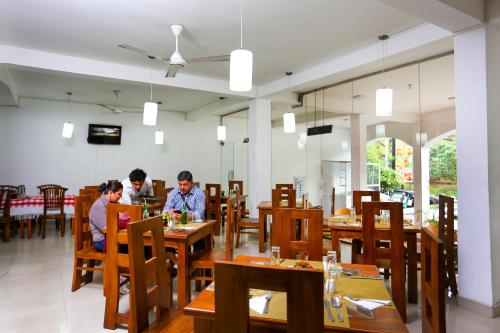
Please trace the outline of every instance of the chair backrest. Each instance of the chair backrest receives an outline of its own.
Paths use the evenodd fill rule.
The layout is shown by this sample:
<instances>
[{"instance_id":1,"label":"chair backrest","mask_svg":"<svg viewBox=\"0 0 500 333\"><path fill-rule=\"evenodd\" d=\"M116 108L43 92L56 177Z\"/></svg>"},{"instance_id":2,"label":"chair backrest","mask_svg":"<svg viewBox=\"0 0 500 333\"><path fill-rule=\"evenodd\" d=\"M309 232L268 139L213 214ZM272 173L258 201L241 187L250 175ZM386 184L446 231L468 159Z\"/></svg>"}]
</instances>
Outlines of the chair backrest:
<instances>
[{"instance_id":1,"label":"chair backrest","mask_svg":"<svg viewBox=\"0 0 500 333\"><path fill-rule=\"evenodd\" d=\"M234 257L234 251L235 243L234 234L235 226L240 222L241 218L241 210L240 197L236 196L231 198L227 200L227 207L226 230L226 241L225 256L225 260L232 261Z\"/></svg>"},{"instance_id":2,"label":"chair backrest","mask_svg":"<svg viewBox=\"0 0 500 333\"><path fill-rule=\"evenodd\" d=\"M276 184L275 189L280 189L293 190L293 184ZM282 200L287 200L287 194L284 193L281 199Z\"/></svg>"},{"instance_id":3,"label":"chair backrest","mask_svg":"<svg viewBox=\"0 0 500 333\"><path fill-rule=\"evenodd\" d=\"M454 267L454 202L454 198L442 195L439 195L439 221L438 225L439 231L439 238L443 241L444 245L444 263L446 268L450 267Z\"/></svg>"},{"instance_id":4,"label":"chair backrest","mask_svg":"<svg viewBox=\"0 0 500 333\"><path fill-rule=\"evenodd\" d=\"M87 185L83 188L87 189L91 189L98 190L100 189L100 185Z\"/></svg>"},{"instance_id":5,"label":"chair backrest","mask_svg":"<svg viewBox=\"0 0 500 333\"><path fill-rule=\"evenodd\" d=\"M42 185L38 186L43 197L44 201L44 214L46 214L48 209L59 209L62 214L64 211L64 196L67 189L59 185L48 184L46 185Z\"/></svg>"},{"instance_id":6,"label":"chair backrest","mask_svg":"<svg viewBox=\"0 0 500 333\"><path fill-rule=\"evenodd\" d=\"M200 182L198 181L194 181L193 184L194 187L196 187L200 188Z\"/></svg>"},{"instance_id":7,"label":"chair backrest","mask_svg":"<svg viewBox=\"0 0 500 333\"><path fill-rule=\"evenodd\" d=\"M322 332L324 319L323 304L323 270L307 270L272 266L248 265L224 261L215 261L215 280L216 284L215 293L215 332L245 333L250 332L249 315L249 304L248 297L250 288L287 292L287 298L286 311L287 315L287 331L292 333L307 332Z\"/></svg>"},{"instance_id":8,"label":"chair backrest","mask_svg":"<svg viewBox=\"0 0 500 333\"><path fill-rule=\"evenodd\" d=\"M341 208L339 208L335 210L333 215L350 215L351 210L349 208L343 207Z\"/></svg>"},{"instance_id":9,"label":"chair backrest","mask_svg":"<svg viewBox=\"0 0 500 333\"><path fill-rule=\"evenodd\" d=\"M101 194L100 190L92 189L79 189L79 195L81 196L83 195L92 197L90 198L91 202L91 205L100 197L102 193Z\"/></svg>"},{"instance_id":10,"label":"chair backrest","mask_svg":"<svg viewBox=\"0 0 500 333\"><path fill-rule=\"evenodd\" d=\"M362 212L362 207L363 197L370 197L370 201L372 202L376 201L380 201L380 192L378 191L364 191L357 190L353 191L353 206L356 210L356 214L360 214L361 210Z\"/></svg>"},{"instance_id":11,"label":"chair backrest","mask_svg":"<svg viewBox=\"0 0 500 333\"><path fill-rule=\"evenodd\" d=\"M274 243L280 247L280 254L282 258L296 259L298 254L299 259L303 259L314 260L321 261L323 245L322 240L323 211L319 209L310 209L306 210L297 208L277 208L273 219L273 233Z\"/></svg>"},{"instance_id":12,"label":"chair backrest","mask_svg":"<svg viewBox=\"0 0 500 333\"><path fill-rule=\"evenodd\" d=\"M153 186L153 192L155 196L162 196L163 192L163 190L165 187L165 181L156 179L157 180L152 180Z\"/></svg>"},{"instance_id":13,"label":"chair backrest","mask_svg":"<svg viewBox=\"0 0 500 333\"><path fill-rule=\"evenodd\" d=\"M162 314L169 308L170 292L170 288L169 283L170 279L167 267L164 245L163 228L161 217L157 216L149 219L133 222L128 224L127 229L130 269L130 305L128 325L128 332L140 332L149 327L148 313L151 308L155 308L157 321ZM152 249L152 258L148 259L145 258L144 244L144 233L151 233Z\"/></svg>"},{"instance_id":14,"label":"chair backrest","mask_svg":"<svg viewBox=\"0 0 500 333\"><path fill-rule=\"evenodd\" d=\"M91 196L87 195L81 195L79 196L75 196L74 221L74 244L75 252L81 250L85 248L92 247L92 234L90 229L89 220L89 212L93 202Z\"/></svg>"},{"instance_id":15,"label":"chair backrest","mask_svg":"<svg viewBox=\"0 0 500 333\"><path fill-rule=\"evenodd\" d=\"M384 259L389 259L391 272L391 288L393 301L404 322L406 322L405 274L405 261L404 244L403 221L403 204L399 202L364 202L362 206L362 212L363 258L363 264L377 265L377 260ZM388 210L390 215L389 229L376 228L376 224L375 215L380 213L381 210ZM382 248L376 246L378 240L390 240L389 248Z\"/></svg>"},{"instance_id":16,"label":"chair backrest","mask_svg":"<svg viewBox=\"0 0 500 333\"><path fill-rule=\"evenodd\" d=\"M229 180L228 183L229 186L229 190L231 190L235 193L237 193L241 195L244 194L243 187L243 181L235 180Z\"/></svg>"},{"instance_id":17,"label":"chair backrest","mask_svg":"<svg viewBox=\"0 0 500 333\"><path fill-rule=\"evenodd\" d=\"M8 185L0 185L0 190L10 190L11 192L10 194L11 198L18 198L17 193L18 195L18 186Z\"/></svg>"},{"instance_id":18,"label":"chair backrest","mask_svg":"<svg viewBox=\"0 0 500 333\"><path fill-rule=\"evenodd\" d=\"M332 187L332 192L331 209L331 214L334 215L335 215L335 194L336 192L335 187Z\"/></svg>"},{"instance_id":19,"label":"chair backrest","mask_svg":"<svg viewBox=\"0 0 500 333\"><path fill-rule=\"evenodd\" d=\"M3 217L10 217L11 196L12 193L16 193L12 190L7 188L0 188L0 218Z\"/></svg>"},{"instance_id":20,"label":"chair backrest","mask_svg":"<svg viewBox=\"0 0 500 333\"><path fill-rule=\"evenodd\" d=\"M295 208L296 206L296 190L292 189L273 189L272 192L272 207L280 207Z\"/></svg>"},{"instance_id":21,"label":"chair backrest","mask_svg":"<svg viewBox=\"0 0 500 333\"><path fill-rule=\"evenodd\" d=\"M423 333L446 333L445 300L445 293L443 276L445 271L444 267L443 248L443 243L436 234L427 228L422 228L421 235L421 280L422 330Z\"/></svg>"},{"instance_id":22,"label":"chair backrest","mask_svg":"<svg viewBox=\"0 0 500 333\"><path fill-rule=\"evenodd\" d=\"M207 211L205 218L210 219L214 219L219 221L221 217L221 184L211 184L207 183L205 186L207 203L206 207Z\"/></svg>"}]
</instances>

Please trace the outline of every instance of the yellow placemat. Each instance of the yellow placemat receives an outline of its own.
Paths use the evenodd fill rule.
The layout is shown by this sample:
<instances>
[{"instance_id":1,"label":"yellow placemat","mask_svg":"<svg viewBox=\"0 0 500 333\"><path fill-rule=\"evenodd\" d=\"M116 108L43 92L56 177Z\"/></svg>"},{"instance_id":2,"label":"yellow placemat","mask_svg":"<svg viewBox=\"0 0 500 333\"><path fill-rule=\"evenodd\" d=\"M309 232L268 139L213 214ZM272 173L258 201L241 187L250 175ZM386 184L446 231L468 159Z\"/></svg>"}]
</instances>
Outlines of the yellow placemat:
<instances>
[{"instance_id":1,"label":"yellow placemat","mask_svg":"<svg viewBox=\"0 0 500 333\"><path fill-rule=\"evenodd\" d=\"M286 304L287 298L285 292L274 292L273 290L271 300L270 300L267 314L260 314L250 309L250 315L253 317L274 319L286 321L287 317ZM347 309L344 300L342 300L342 306L338 309L341 311L344 321L340 322L338 321L337 310L331 305L330 309L335 318L335 322L330 322L327 311L323 306L324 316L324 326L343 327L347 328L350 327L347 313ZM293 260L285 259L279 266L294 266L298 260ZM308 261L314 268L323 270L324 266L322 262L312 261ZM250 289L250 295L255 296L260 296L264 295L265 291L256 289ZM330 301L330 294L327 299Z\"/></svg>"},{"instance_id":2,"label":"yellow placemat","mask_svg":"<svg viewBox=\"0 0 500 333\"><path fill-rule=\"evenodd\" d=\"M200 228L205 224L202 222L189 222L191 223L183 224L179 223L175 225L174 229L177 230L183 229L184 230L195 230Z\"/></svg>"},{"instance_id":3,"label":"yellow placemat","mask_svg":"<svg viewBox=\"0 0 500 333\"><path fill-rule=\"evenodd\" d=\"M350 221L350 216L346 215L338 215L336 216L332 216L328 218L328 222L345 223L349 223ZM357 221L361 221L361 215L356 215L356 219Z\"/></svg>"},{"instance_id":4,"label":"yellow placemat","mask_svg":"<svg viewBox=\"0 0 500 333\"><path fill-rule=\"evenodd\" d=\"M386 288L383 280L377 280L357 278L342 277L340 280L341 287L341 292L345 295L347 295L352 298L361 298L383 300L387 300L392 301L392 300ZM393 303L389 305L383 307L395 309ZM343 302L347 302L344 299Z\"/></svg>"}]
</instances>

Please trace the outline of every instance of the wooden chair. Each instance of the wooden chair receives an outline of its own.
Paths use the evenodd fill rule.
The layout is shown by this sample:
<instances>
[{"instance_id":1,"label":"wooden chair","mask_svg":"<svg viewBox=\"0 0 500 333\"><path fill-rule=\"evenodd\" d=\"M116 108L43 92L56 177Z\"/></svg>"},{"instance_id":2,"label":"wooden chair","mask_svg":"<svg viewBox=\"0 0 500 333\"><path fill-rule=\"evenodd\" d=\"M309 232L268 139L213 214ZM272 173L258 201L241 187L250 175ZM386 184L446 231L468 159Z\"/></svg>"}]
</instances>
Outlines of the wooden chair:
<instances>
[{"instance_id":1,"label":"wooden chair","mask_svg":"<svg viewBox=\"0 0 500 333\"><path fill-rule=\"evenodd\" d=\"M37 186L38 187L43 196L44 202L44 211L40 218L41 223L40 224L38 234L42 233L42 239L44 239L46 234L46 225L47 219L54 219L60 221L60 233L63 238L65 231L65 224L64 201L65 193L68 189L59 185L51 184Z\"/></svg>"},{"instance_id":2,"label":"wooden chair","mask_svg":"<svg viewBox=\"0 0 500 333\"><path fill-rule=\"evenodd\" d=\"M456 278L455 263L455 242L454 219L454 198L441 195L439 195L439 238L444 242L444 251L445 283L444 288L449 287L453 295L457 295L458 293Z\"/></svg>"},{"instance_id":3,"label":"wooden chair","mask_svg":"<svg viewBox=\"0 0 500 333\"><path fill-rule=\"evenodd\" d=\"M92 190L98 190L100 189L100 185L87 185L83 188Z\"/></svg>"},{"instance_id":4,"label":"wooden chair","mask_svg":"<svg viewBox=\"0 0 500 333\"><path fill-rule=\"evenodd\" d=\"M444 262L444 248L443 243L436 234L427 228L422 228L421 235L421 278L422 330L423 333L446 333L445 296L444 281L443 277L445 273Z\"/></svg>"},{"instance_id":5,"label":"wooden chair","mask_svg":"<svg viewBox=\"0 0 500 333\"><path fill-rule=\"evenodd\" d=\"M264 230L260 228L259 222L259 218L249 218L244 216L247 214L244 214L246 203L246 196L238 196L239 200L238 199L238 204L240 208L241 213L235 221L234 225L236 229L236 247L239 247L240 234L254 234L258 236L260 233L264 233Z\"/></svg>"},{"instance_id":6,"label":"wooden chair","mask_svg":"<svg viewBox=\"0 0 500 333\"><path fill-rule=\"evenodd\" d=\"M378 191L364 191L357 190L353 191L353 207L355 208L356 212L357 215L361 214L362 210L362 207L363 197L370 197L371 201L372 202L376 201L380 201L380 192Z\"/></svg>"},{"instance_id":7,"label":"wooden chair","mask_svg":"<svg viewBox=\"0 0 500 333\"><path fill-rule=\"evenodd\" d=\"M280 207L285 208L296 208L296 190L282 189L272 189L272 211L271 213L273 222L275 219L275 209ZM274 239L273 240L274 226L271 222L271 226L270 241L272 246L276 246ZM288 197L283 201L284 194Z\"/></svg>"},{"instance_id":8,"label":"wooden chair","mask_svg":"<svg viewBox=\"0 0 500 333\"><path fill-rule=\"evenodd\" d=\"M164 245L163 228L163 224L160 216L127 224L127 231L129 255L130 277L130 304L128 326L128 332L135 333L141 332L145 329L149 327L148 311L154 307L157 321L162 316L167 315L170 305L170 288L169 284L171 280L166 261ZM152 250L152 258L146 260L144 248L144 233L151 232Z\"/></svg>"},{"instance_id":9,"label":"wooden chair","mask_svg":"<svg viewBox=\"0 0 500 333\"><path fill-rule=\"evenodd\" d=\"M363 223L362 227L363 245L362 263L391 269L391 289L393 301L403 321L407 321L406 309L405 286L405 257L404 244L403 221L403 207L401 202L364 202L362 208L362 217ZM379 214L380 210L388 210L390 213L390 229L377 229L375 223L375 214ZM389 240L389 248L382 248L377 246L378 240Z\"/></svg>"},{"instance_id":10,"label":"wooden chair","mask_svg":"<svg viewBox=\"0 0 500 333\"><path fill-rule=\"evenodd\" d=\"M243 181L235 180L229 180L228 183L229 187L228 188L234 192L232 193L237 193L241 195L244 194L243 187Z\"/></svg>"},{"instance_id":11,"label":"wooden chair","mask_svg":"<svg viewBox=\"0 0 500 333\"><path fill-rule=\"evenodd\" d=\"M235 223L238 223L241 215L241 207L238 196L228 199L227 204L228 209L227 214L225 248L224 250L213 249L209 252L206 252L199 257L192 257L190 261L190 269L196 274L192 274L191 280L200 281L213 281L214 273L213 275L214 264L216 260L224 260L232 261L234 254L234 232L232 232Z\"/></svg>"},{"instance_id":12,"label":"wooden chair","mask_svg":"<svg viewBox=\"0 0 500 333\"><path fill-rule=\"evenodd\" d=\"M249 307L248 297L250 288L287 292L287 303L286 307L287 315L287 332L295 333L310 332L323 332L324 328L323 296L324 280L322 270L306 270L273 266L253 265L248 265L230 262L217 261L215 265L216 286L215 291L215 332L245 333L250 332Z\"/></svg>"},{"instance_id":13,"label":"wooden chair","mask_svg":"<svg viewBox=\"0 0 500 333\"><path fill-rule=\"evenodd\" d=\"M71 291L73 292L79 289L82 285L82 283L86 284L91 282L93 278L93 272L97 271L104 272L105 254L94 249L92 239L92 234L90 230L89 219L89 212L93 202L93 197L86 195L75 196L74 229L74 265ZM97 261L103 263L102 267L95 267ZM86 271L85 277L81 272Z\"/></svg>"},{"instance_id":14,"label":"wooden chair","mask_svg":"<svg viewBox=\"0 0 500 333\"><path fill-rule=\"evenodd\" d=\"M221 231L221 219L222 215L221 204L221 184L212 184L208 183L205 185L206 193L206 208L207 212L205 215L205 219L215 219L216 221L215 228L214 232L216 236L219 236Z\"/></svg>"},{"instance_id":15,"label":"wooden chair","mask_svg":"<svg viewBox=\"0 0 500 333\"><path fill-rule=\"evenodd\" d=\"M152 180L153 186L153 194L156 196L163 196L163 190L165 187L165 181L163 180Z\"/></svg>"},{"instance_id":16,"label":"wooden chair","mask_svg":"<svg viewBox=\"0 0 500 333\"><path fill-rule=\"evenodd\" d=\"M275 245L280 247L280 254L283 258L296 259L298 253L298 259L303 259L314 260L321 261L323 254L322 228L323 222L323 211L319 209L310 209L306 210L297 208L276 208L275 220L273 217L273 222ZM295 223L299 221L299 226ZM300 229L299 233L296 228Z\"/></svg>"},{"instance_id":17,"label":"wooden chair","mask_svg":"<svg viewBox=\"0 0 500 333\"><path fill-rule=\"evenodd\" d=\"M10 242L10 231L11 225L14 220L14 217L10 215L11 199L11 195L16 192L8 188L0 188L0 223L3 227L3 242Z\"/></svg>"},{"instance_id":18,"label":"wooden chair","mask_svg":"<svg viewBox=\"0 0 500 333\"><path fill-rule=\"evenodd\" d=\"M123 313L119 313L119 278L120 274L128 275L129 271L129 254L119 253L119 245L124 243L120 242L118 238L118 223L119 213L124 213L129 214L131 223L142 219L142 207L139 205L126 205L110 203L107 206L106 247L105 264L105 293L106 299L105 303L104 328L111 329L116 329L118 324L128 324L128 315Z\"/></svg>"}]
</instances>

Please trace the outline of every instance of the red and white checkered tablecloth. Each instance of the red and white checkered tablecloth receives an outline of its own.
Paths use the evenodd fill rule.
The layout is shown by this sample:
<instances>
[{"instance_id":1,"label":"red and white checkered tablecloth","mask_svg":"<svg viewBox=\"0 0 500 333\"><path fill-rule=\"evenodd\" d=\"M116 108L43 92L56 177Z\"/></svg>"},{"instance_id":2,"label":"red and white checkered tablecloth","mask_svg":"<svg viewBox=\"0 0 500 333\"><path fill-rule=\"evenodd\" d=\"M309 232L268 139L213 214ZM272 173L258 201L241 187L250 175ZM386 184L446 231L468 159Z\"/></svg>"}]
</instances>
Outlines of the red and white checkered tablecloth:
<instances>
[{"instance_id":1,"label":"red and white checkered tablecloth","mask_svg":"<svg viewBox=\"0 0 500 333\"><path fill-rule=\"evenodd\" d=\"M30 215L38 215L43 214L43 196L28 196L21 199L12 199L10 212L11 216ZM66 195L64 201L64 212L67 214L74 214L74 195Z\"/></svg>"}]
</instances>

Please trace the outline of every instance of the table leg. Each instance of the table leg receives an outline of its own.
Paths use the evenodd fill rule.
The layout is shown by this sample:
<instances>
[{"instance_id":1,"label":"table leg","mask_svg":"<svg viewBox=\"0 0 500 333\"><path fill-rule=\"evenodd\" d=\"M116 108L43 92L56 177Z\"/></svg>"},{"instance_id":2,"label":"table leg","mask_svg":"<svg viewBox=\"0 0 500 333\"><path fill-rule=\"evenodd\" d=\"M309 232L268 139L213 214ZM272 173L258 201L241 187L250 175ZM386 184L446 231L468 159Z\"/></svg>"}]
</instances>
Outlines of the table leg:
<instances>
[{"instance_id":1,"label":"table leg","mask_svg":"<svg viewBox=\"0 0 500 333\"><path fill-rule=\"evenodd\" d=\"M407 245L408 267L408 302L411 303L416 304L418 303L417 268L417 253L416 244L417 240L416 233L406 235Z\"/></svg>"},{"instance_id":2,"label":"table leg","mask_svg":"<svg viewBox=\"0 0 500 333\"><path fill-rule=\"evenodd\" d=\"M195 317L192 319L194 320L193 325L194 323L194 333L210 333L215 332L215 324L214 320L210 320L205 318L201 318Z\"/></svg>"},{"instance_id":3,"label":"table leg","mask_svg":"<svg viewBox=\"0 0 500 333\"><path fill-rule=\"evenodd\" d=\"M182 309L189 303L191 291L189 277L189 271L188 252L187 254L188 248L187 244L179 244L178 251L178 274L177 278L178 280L177 284L178 302L178 308Z\"/></svg>"},{"instance_id":4,"label":"table leg","mask_svg":"<svg viewBox=\"0 0 500 333\"><path fill-rule=\"evenodd\" d=\"M260 208L259 211L259 226L262 225L264 226L264 242L267 242L267 226L266 215Z\"/></svg>"},{"instance_id":5,"label":"table leg","mask_svg":"<svg viewBox=\"0 0 500 333\"><path fill-rule=\"evenodd\" d=\"M28 218L27 221L28 232L28 236L27 236L30 240L32 236L32 224L33 222L31 218Z\"/></svg>"},{"instance_id":6,"label":"table leg","mask_svg":"<svg viewBox=\"0 0 500 333\"><path fill-rule=\"evenodd\" d=\"M263 219L260 218L260 212L259 214L259 253L264 253L265 251L265 231L266 227L265 218Z\"/></svg>"},{"instance_id":7,"label":"table leg","mask_svg":"<svg viewBox=\"0 0 500 333\"><path fill-rule=\"evenodd\" d=\"M20 239L24 239L24 224L27 219L23 217L22 216L19 220L20 226Z\"/></svg>"}]
</instances>

